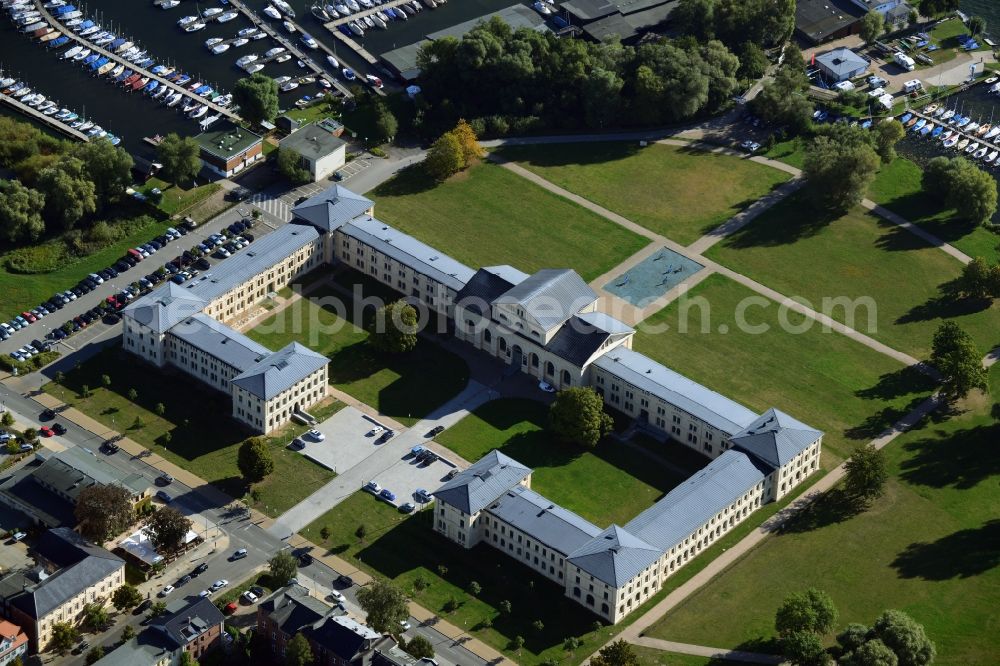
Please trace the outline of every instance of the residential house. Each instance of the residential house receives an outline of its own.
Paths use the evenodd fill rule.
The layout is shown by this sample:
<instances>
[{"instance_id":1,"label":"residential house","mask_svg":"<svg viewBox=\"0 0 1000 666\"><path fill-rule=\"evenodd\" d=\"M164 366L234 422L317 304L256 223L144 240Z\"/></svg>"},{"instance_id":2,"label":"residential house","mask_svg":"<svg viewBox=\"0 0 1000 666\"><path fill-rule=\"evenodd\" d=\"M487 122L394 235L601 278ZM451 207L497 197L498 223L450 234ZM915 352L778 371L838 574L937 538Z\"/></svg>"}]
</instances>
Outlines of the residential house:
<instances>
[{"instance_id":1,"label":"residential house","mask_svg":"<svg viewBox=\"0 0 1000 666\"><path fill-rule=\"evenodd\" d=\"M27 651L28 645L28 637L22 630L20 626L6 620L0 620L0 666L5 666L18 657L23 657Z\"/></svg>"}]
</instances>

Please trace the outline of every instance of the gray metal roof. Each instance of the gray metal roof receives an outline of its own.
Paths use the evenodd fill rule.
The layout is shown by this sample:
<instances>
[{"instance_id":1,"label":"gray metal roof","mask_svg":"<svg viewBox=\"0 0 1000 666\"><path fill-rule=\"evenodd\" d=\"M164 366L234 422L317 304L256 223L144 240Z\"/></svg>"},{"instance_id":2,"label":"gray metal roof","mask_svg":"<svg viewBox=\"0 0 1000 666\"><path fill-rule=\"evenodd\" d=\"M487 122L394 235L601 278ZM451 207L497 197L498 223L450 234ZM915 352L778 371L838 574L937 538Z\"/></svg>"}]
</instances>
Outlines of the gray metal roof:
<instances>
[{"instance_id":1,"label":"gray metal roof","mask_svg":"<svg viewBox=\"0 0 1000 666\"><path fill-rule=\"evenodd\" d=\"M623 339L635 331L614 318L598 313L587 313L600 315L585 320L582 315L577 315L569 319L556 333L545 346L546 350L581 368L587 365L609 340L616 338ZM612 328L614 332L607 331Z\"/></svg>"},{"instance_id":2,"label":"gray metal roof","mask_svg":"<svg viewBox=\"0 0 1000 666\"><path fill-rule=\"evenodd\" d=\"M159 333L165 332L180 322L203 310L208 303L273 266L320 237L318 230L312 226L296 224L287 224L264 236L193 279L180 285L168 282L146 295L135 300L122 311L123 316L129 317Z\"/></svg>"},{"instance_id":3,"label":"gray metal roof","mask_svg":"<svg viewBox=\"0 0 1000 666\"><path fill-rule=\"evenodd\" d=\"M532 473L530 469L495 449L432 493L438 500L453 506L467 514L475 514L494 502L502 495L520 483Z\"/></svg>"},{"instance_id":4,"label":"gray metal roof","mask_svg":"<svg viewBox=\"0 0 1000 666\"><path fill-rule=\"evenodd\" d=\"M285 634L292 635L306 627L321 621L335 610L332 607L311 596L306 588L294 583L276 591L270 596L261 601L259 607L269 619L280 627Z\"/></svg>"},{"instance_id":5,"label":"gray metal roof","mask_svg":"<svg viewBox=\"0 0 1000 666\"><path fill-rule=\"evenodd\" d=\"M621 587L657 560L662 555L662 551L619 526L612 525L570 555L568 562L613 587Z\"/></svg>"},{"instance_id":6,"label":"gray metal roof","mask_svg":"<svg viewBox=\"0 0 1000 666\"><path fill-rule=\"evenodd\" d=\"M95 666L150 666L158 663L162 660L170 658L174 650L165 637L156 632L144 631L111 651L95 663Z\"/></svg>"},{"instance_id":7,"label":"gray metal roof","mask_svg":"<svg viewBox=\"0 0 1000 666\"><path fill-rule=\"evenodd\" d=\"M334 184L318 194L313 196L293 208L291 212L297 218L315 226L324 231L329 232L366 213L374 206L372 201L338 184Z\"/></svg>"},{"instance_id":8,"label":"gray metal roof","mask_svg":"<svg viewBox=\"0 0 1000 666\"><path fill-rule=\"evenodd\" d=\"M297 130L279 142L279 149L284 150L288 149L313 160L320 159L331 154L342 147L346 146L346 142L328 131L314 124L309 124Z\"/></svg>"},{"instance_id":9,"label":"gray metal roof","mask_svg":"<svg viewBox=\"0 0 1000 666\"><path fill-rule=\"evenodd\" d=\"M239 386L253 395L268 400L272 398L304 378L323 367L329 362L326 357L297 342L293 341L280 350L269 355L252 364L245 370L231 380L231 384Z\"/></svg>"},{"instance_id":10,"label":"gray metal roof","mask_svg":"<svg viewBox=\"0 0 1000 666\"><path fill-rule=\"evenodd\" d=\"M167 609L169 614L158 617L152 625L153 629L160 632L178 648L183 647L214 627L221 627L226 618L209 598L195 598L190 600L186 600Z\"/></svg>"},{"instance_id":11,"label":"gray metal roof","mask_svg":"<svg viewBox=\"0 0 1000 666\"><path fill-rule=\"evenodd\" d=\"M817 43L823 41L828 37L856 23L866 11L851 0L796 0L796 28Z\"/></svg>"},{"instance_id":12,"label":"gray metal roof","mask_svg":"<svg viewBox=\"0 0 1000 666\"><path fill-rule=\"evenodd\" d=\"M475 273L473 269L432 247L372 217L359 217L341 227L341 232L348 236L356 239L418 272L456 291L460 291Z\"/></svg>"},{"instance_id":13,"label":"gray metal roof","mask_svg":"<svg viewBox=\"0 0 1000 666\"><path fill-rule=\"evenodd\" d=\"M544 330L548 331L561 324L597 299L597 295L576 272L570 269L542 269L521 282L496 299L495 304L519 304Z\"/></svg>"},{"instance_id":14,"label":"gray metal roof","mask_svg":"<svg viewBox=\"0 0 1000 666\"><path fill-rule=\"evenodd\" d=\"M517 485L488 507L489 513L531 536L550 548L566 555L572 552L597 535L601 533L601 529L578 515L556 504L547 498L521 485Z\"/></svg>"},{"instance_id":15,"label":"gray metal roof","mask_svg":"<svg viewBox=\"0 0 1000 666\"><path fill-rule=\"evenodd\" d=\"M35 482L51 492L52 490L74 501L84 489L97 485L120 485L136 495L142 494L150 487L150 483L141 474L125 472L78 447L71 447L62 451L51 454L31 475ZM45 456L49 454L43 451L38 455Z\"/></svg>"},{"instance_id":16,"label":"gray metal roof","mask_svg":"<svg viewBox=\"0 0 1000 666\"><path fill-rule=\"evenodd\" d=\"M759 417L745 429L733 437L731 441L734 447L747 453L774 467L782 466L822 437L823 433L810 427L776 408L771 408Z\"/></svg>"},{"instance_id":17,"label":"gray metal roof","mask_svg":"<svg viewBox=\"0 0 1000 666\"><path fill-rule=\"evenodd\" d=\"M199 312L173 327L169 334L193 346L241 372L250 368L254 363L271 354L269 349L211 317Z\"/></svg>"},{"instance_id":18,"label":"gray metal roof","mask_svg":"<svg viewBox=\"0 0 1000 666\"><path fill-rule=\"evenodd\" d=\"M122 315L132 319L158 333L163 333L185 318L202 310L208 304L205 300L181 286L171 282L167 282L148 294L127 305L122 311Z\"/></svg>"},{"instance_id":19,"label":"gray metal roof","mask_svg":"<svg viewBox=\"0 0 1000 666\"><path fill-rule=\"evenodd\" d=\"M625 525L625 529L665 552L679 543L690 534L763 480L766 476L745 453L728 450L701 470L676 487L652 506L641 513Z\"/></svg>"},{"instance_id":20,"label":"gray metal roof","mask_svg":"<svg viewBox=\"0 0 1000 666\"><path fill-rule=\"evenodd\" d=\"M592 364L644 391L656 396L729 435L733 435L750 425L758 416L745 407L650 359L642 354L620 346L599 358Z\"/></svg>"},{"instance_id":21,"label":"gray metal roof","mask_svg":"<svg viewBox=\"0 0 1000 666\"><path fill-rule=\"evenodd\" d=\"M843 47L816 56L816 62L829 72L833 76L840 80L853 76L857 71L867 69L868 65L868 61L847 48Z\"/></svg>"}]
</instances>

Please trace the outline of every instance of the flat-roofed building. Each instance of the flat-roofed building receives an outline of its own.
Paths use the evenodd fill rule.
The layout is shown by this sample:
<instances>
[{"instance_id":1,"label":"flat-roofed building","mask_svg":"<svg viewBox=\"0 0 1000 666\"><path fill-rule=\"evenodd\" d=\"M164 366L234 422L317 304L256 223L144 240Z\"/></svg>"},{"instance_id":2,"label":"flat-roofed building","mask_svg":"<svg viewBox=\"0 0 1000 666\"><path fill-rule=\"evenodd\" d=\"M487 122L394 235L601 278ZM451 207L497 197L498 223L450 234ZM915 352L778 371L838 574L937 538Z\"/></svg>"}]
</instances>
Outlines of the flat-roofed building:
<instances>
[{"instance_id":1,"label":"flat-roofed building","mask_svg":"<svg viewBox=\"0 0 1000 666\"><path fill-rule=\"evenodd\" d=\"M195 139L199 146L201 160L204 166L218 174L227 177L237 174L250 165L263 158L262 145L263 140L262 136L229 122L220 122L217 128L197 135Z\"/></svg>"},{"instance_id":2,"label":"flat-roofed building","mask_svg":"<svg viewBox=\"0 0 1000 666\"><path fill-rule=\"evenodd\" d=\"M818 44L849 36L860 32L860 19L867 12L851 0L796 0L796 31L811 43Z\"/></svg>"},{"instance_id":3,"label":"flat-roofed building","mask_svg":"<svg viewBox=\"0 0 1000 666\"><path fill-rule=\"evenodd\" d=\"M309 124L297 129L279 142L279 150L296 154L301 167L308 171L314 182L328 178L346 163L346 141L327 129L316 124Z\"/></svg>"}]
</instances>

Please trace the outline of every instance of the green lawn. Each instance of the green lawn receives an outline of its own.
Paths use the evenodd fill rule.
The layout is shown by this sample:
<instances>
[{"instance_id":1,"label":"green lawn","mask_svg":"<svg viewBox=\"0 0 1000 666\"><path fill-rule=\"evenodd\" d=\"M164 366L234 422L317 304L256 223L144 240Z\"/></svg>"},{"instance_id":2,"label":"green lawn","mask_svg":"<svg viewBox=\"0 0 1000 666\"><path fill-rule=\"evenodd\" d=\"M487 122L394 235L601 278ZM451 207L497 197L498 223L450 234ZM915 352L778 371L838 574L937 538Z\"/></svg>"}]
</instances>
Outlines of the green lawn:
<instances>
[{"instance_id":1,"label":"green lawn","mask_svg":"<svg viewBox=\"0 0 1000 666\"><path fill-rule=\"evenodd\" d=\"M798 334L781 329L777 303L760 300L753 292L719 275L711 276L690 291L687 298L673 303L642 324L633 344L636 350L758 412L774 406L825 432L824 443L824 467L846 458L858 443L872 439L931 391L931 385L923 376L839 334L824 331L818 323ZM742 302L752 304L745 312L745 321L754 327L764 323L769 330L758 334L740 331L735 313ZM802 317L789 312L787 321L794 326L804 321ZM710 313L706 332L701 332L701 314ZM686 302L692 304L684 321L678 316ZM679 320L687 322L687 332L679 332ZM650 327L670 326L665 332L653 332Z\"/></svg>"},{"instance_id":2,"label":"green lawn","mask_svg":"<svg viewBox=\"0 0 1000 666\"><path fill-rule=\"evenodd\" d=\"M638 658L640 666L711 666L734 663L710 658L667 652L645 647L633 645L632 648Z\"/></svg>"},{"instance_id":3,"label":"green lawn","mask_svg":"<svg viewBox=\"0 0 1000 666\"><path fill-rule=\"evenodd\" d=\"M858 207L835 220L810 207L806 192L793 194L711 249L708 256L791 297L804 297L815 309L851 325L844 307L823 306L826 298L868 299L875 307L856 307L854 328L918 358L928 358L933 332L945 320L955 321L973 336L984 352L1000 342L1000 306L955 299L947 294L948 286L961 274L961 263L912 234ZM875 313L875 326L869 326L869 315Z\"/></svg>"},{"instance_id":4,"label":"green lawn","mask_svg":"<svg viewBox=\"0 0 1000 666\"><path fill-rule=\"evenodd\" d=\"M900 157L882 168L869 189L869 198L922 227L939 238L971 256L981 256L993 263L1000 261L998 247L1000 236L983 226L956 219L954 210L942 208L941 204L922 193L921 183L922 169L912 161Z\"/></svg>"},{"instance_id":5,"label":"green lawn","mask_svg":"<svg viewBox=\"0 0 1000 666\"><path fill-rule=\"evenodd\" d=\"M925 625L928 635L937 643L937 664L994 664L1000 649L1000 633L984 629L1000 622L996 601L1000 596L1000 520L1000 496L996 491L998 470L995 445L999 435L993 401L979 397L960 407L966 411L950 417L927 420L885 449L893 471L884 496L866 513L846 518L834 512L816 511L792 524L787 531L763 543L662 619L648 634L672 640L730 647L772 637L774 610L785 595L812 585L831 594L840 611L839 630L850 622L870 623L884 608L900 608ZM993 395L1000 391L1000 374L994 369L991 379ZM708 617L739 617L737 622L705 623Z\"/></svg>"},{"instance_id":6,"label":"green lawn","mask_svg":"<svg viewBox=\"0 0 1000 666\"><path fill-rule=\"evenodd\" d=\"M493 449L497 449L533 469L532 488L555 502L581 515L601 528L629 521L685 478L657 464L656 459L638 447L632 448L612 440L603 442L591 452L558 443L544 431L548 407L535 401L519 399L489 401L435 439L472 463ZM691 467L692 474L699 467ZM704 458L701 467L709 461Z\"/></svg>"},{"instance_id":7,"label":"green lawn","mask_svg":"<svg viewBox=\"0 0 1000 666\"><path fill-rule=\"evenodd\" d=\"M415 351L399 356L378 355L366 342L368 334L339 315L351 317L351 303L330 287L323 287L267 319L248 332L248 336L272 349L278 349L293 341L297 341L330 358L329 374L330 383L361 401L402 422L411 425L460 392L468 381L469 369L462 359L428 340L421 338Z\"/></svg>"},{"instance_id":8,"label":"green lawn","mask_svg":"<svg viewBox=\"0 0 1000 666\"><path fill-rule=\"evenodd\" d=\"M134 371L135 360L117 348L109 348L84 362L80 367L67 373L62 384L51 382L43 386L44 390L116 431L121 432L145 447L218 487L232 497L241 497L247 491L236 464L236 451L240 443L251 434L229 417L232 409L229 397L191 381L186 375L153 371L151 367L141 366ZM272 475L254 486L260 497L257 507L272 516L279 515L334 477L333 473L285 447L292 438L307 429L303 426L289 425L267 439L276 466ZM313 410L314 415L325 418L341 407L342 403L334 403L331 407ZM111 388L103 388L102 374L110 376ZM134 403L127 398L129 389L136 389L137 397ZM163 417L157 415L156 408L161 402L165 409ZM90 388L90 397L81 397L84 385ZM169 431L171 438L168 444L163 437ZM134 427L136 418L141 419L141 427Z\"/></svg>"},{"instance_id":9,"label":"green lawn","mask_svg":"<svg viewBox=\"0 0 1000 666\"><path fill-rule=\"evenodd\" d=\"M790 176L784 172L743 159L692 148L655 144L642 149L635 143L601 143L506 147L499 151L501 155L522 165L554 183L622 215L651 230L687 246L754 202L776 186L788 180Z\"/></svg>"},{"instance_id":10,"label":"green lawn","mask_svg":"<svg viewBox=\"0 0 1000 666\"><path fill-rule=\"evenodd\" d=\"M156 206L166 214L172 216L186 211L221 190L222 186L217 183L207 183L203 185L185 188L154 177L148 180L140 190L148 195L153 188L159 188L162 193L162 199Z\"/></svg>"},{"instance_id":11,"label":"green lawn","mask_svg":"<svg viewBox=\"0 0 1000 666\"><path fill-rule=\"evenodd\" d=\"M473 267L509 264L529 273L545 268L574 268L587 282L606 272L647 244L645 239L529 182L498 165L481 163L439 185L430 181L419 166L408 169L374 190L375 211L379 218Z\"/></svg>"},{"instance_id":12,"label":"green lawn","mask_svg":"<svg viewBox=\"0 0 1000 666\"><path fill-rule=\"evenodd\" d=\"M801 169L804 165L805 155L805 149L809 139L798 136L777 143L763 155L769 158L781 161L790 165Z\"/></svg>"},{"instance_id":13,"label":"green lawn","mask_svg":"<svg viewBox=\"0 0 1000 666\"><path fill-rule=\"evenodd\" d=\"M2 253L0 256L0 292L3 296L0 300L0 320L7 321L13 316L33 307L52 297L57 291L61 292L73 287L84 277L90 273L106 268L122 257L126 250L161 234L171 224L165 221L151 223L98 252L77 260L67 260L56 270L50 272L27 275L8 272ZM54 321L60 324L64 321L56 313Z\"/></svg>"}]
</instances>

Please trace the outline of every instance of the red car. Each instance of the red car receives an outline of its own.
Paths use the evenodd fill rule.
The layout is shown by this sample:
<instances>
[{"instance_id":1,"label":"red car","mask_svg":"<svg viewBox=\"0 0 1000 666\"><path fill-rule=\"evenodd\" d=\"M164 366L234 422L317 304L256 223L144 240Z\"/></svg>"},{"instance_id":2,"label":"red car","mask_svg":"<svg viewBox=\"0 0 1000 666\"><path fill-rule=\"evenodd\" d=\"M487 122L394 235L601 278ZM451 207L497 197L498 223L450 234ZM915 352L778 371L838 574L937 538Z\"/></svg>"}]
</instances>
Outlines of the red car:
<instances>
[{"instance_id":1,"label":"red car","mask_svg":"<svg viewBox=\"0 0 1000 666\"><path fill-rule=\"evenodd\" d=\"M227 614L232 614L236 612L238 608L237 602L231 602L224 607L224 612Z\"/></svg>"},{"instance_id":2,"label":"red car","mask_svg":"<svg viewBox=\"0 0 1000 666\"><path fill-rule=\"evenodd\" d=\"M24 312L20 315L31 324L37 321L37 317L30 312Z\"/></svg>"},{"instance_id":3,"label":"red car","mask_svg":"<svg viewBox=\"0 0 1000 666\"><path fill-rule=\"evenodd\" d=\"M39 433L43 436L47 437L51 437L55 434L51 427L44 426L39 429Z\"/></svg>"}]
</instances>

